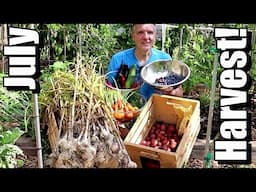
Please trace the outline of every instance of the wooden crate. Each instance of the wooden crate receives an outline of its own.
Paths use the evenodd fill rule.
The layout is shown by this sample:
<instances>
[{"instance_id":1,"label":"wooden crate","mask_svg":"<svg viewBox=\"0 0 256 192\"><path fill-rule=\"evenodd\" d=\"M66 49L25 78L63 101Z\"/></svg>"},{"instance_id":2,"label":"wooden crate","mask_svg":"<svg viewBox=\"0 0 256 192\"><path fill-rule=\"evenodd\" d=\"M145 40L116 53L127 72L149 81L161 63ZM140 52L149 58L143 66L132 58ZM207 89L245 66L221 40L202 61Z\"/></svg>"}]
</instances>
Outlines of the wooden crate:
<instances>
[{"instance_id":1,"label":"wooden crate","mask_svg":"<svg viewBox=\"0 0 256 192\"><path fill-rule=\"evenodd\" d=\"M132 160L136 162L139 168L143 167L142 160L144 158L157 161L160 168L181 168L188 160L197 137L200 129L200 102L197 100L181 98L172 96L153 94L144 107L139 116L126 137L124 141L125 146ZM171 152L160 149L153 148L148 146L140 145L140 142L146 137L152 126L156 121L161 121L167 123L176 124L179 134L182 135L180 142L175 152Z\"/></svg>"}]
</instances>

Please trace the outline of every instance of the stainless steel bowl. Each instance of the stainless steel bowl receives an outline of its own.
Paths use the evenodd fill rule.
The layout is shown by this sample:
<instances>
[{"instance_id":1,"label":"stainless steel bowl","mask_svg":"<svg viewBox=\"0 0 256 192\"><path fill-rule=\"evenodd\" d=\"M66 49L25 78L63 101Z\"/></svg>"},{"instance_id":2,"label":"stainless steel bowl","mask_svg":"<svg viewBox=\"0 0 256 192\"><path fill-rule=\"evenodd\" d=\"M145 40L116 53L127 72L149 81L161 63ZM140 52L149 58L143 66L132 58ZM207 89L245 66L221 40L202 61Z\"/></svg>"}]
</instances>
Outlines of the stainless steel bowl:
<instances>
[{"instance_id":1,"label":"stainless steel bowl","mask_svg":"<svg viewBox=\"0 0 256 192\"><path fill-rule=\"evenodd\" d=\"M186 81L189 78L190 74L190 69L187 65L182 62L178 60L158 60L160 61L156 61L144 66L141 70L141 76L144 81L149 84L155 88L159 90L163 90L172 87L176 87L180 85ZM181 77L179 81L175 83L171 84L165 84L155 83L157 78L158 79L162 77L166 77L171 74L173 74L173 73Z\"/></svg>"}]
</instances>

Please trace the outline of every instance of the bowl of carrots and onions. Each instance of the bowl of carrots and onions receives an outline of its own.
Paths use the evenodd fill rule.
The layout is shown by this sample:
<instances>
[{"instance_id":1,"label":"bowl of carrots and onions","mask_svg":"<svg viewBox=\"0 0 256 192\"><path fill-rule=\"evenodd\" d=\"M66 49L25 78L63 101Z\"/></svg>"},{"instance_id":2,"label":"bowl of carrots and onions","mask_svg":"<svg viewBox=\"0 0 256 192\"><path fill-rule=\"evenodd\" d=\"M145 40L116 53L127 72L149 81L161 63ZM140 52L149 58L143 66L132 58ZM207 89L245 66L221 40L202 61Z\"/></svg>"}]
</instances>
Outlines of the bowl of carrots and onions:
<instances>
[{"instance_id":1,"label":"bowl of carrots and onions","mask_svg":"<svg viewBox=\"0 0 256 192\"><path fill-rule=\"evenodd\" d=\"M140 113L142 109L146 102L146 100L144 96L137 92L131 92L126 96L122 98L118 98L115 100L113 102L111 106L113 114L113 116L117 121L124 122L128 122L139 116Z\"/></svg>"},{"instance_id":2,"label":"bowl of carrots and onions","mask_svg":"<svg viewBox=\"0 0 256 192\"><path fill-rule=\"evenodd\" d=\"M136 63L135 65L134 63L129 69L127 64L122 64L119 69L119 70L114 71L110 71L105 75L106 79L105 80L105 84L108 88L121 91L127 92L131 91L135 91L139 89L144 83L144 82L139 76Z\"/></svg>"}]
</instances>

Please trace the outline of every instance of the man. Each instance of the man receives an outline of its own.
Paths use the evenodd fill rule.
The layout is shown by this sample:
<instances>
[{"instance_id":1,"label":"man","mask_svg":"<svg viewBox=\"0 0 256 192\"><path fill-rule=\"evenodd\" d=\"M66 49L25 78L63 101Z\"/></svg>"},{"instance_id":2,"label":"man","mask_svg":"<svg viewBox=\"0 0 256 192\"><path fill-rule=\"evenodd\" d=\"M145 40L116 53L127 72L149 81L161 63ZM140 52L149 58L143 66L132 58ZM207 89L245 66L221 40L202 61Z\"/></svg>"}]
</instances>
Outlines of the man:
<instances>
[{"instance_id":1,"label":"man","mask_svg":"<svg viewBox=\"0 0 256 192\"><path fill-rule=\"evenodd\" d=\"M154 24L133 24L131 31L131 36L135 44L135 47L124 50L119 52L112 56L112 58L108 67L108 71L118 71L122 63L128 65L129 69L132 65L137 64L137 75L139 75L141 68L146 65L152 62L159 60L168 60L172 59L170 55L165 52L152 47L155 43L156 39L156 28ZM140 92L146 99L150 99L151 94L157 92L153 87L146 83L140 88ZM171 88L160 93L164 94L178 96L183 96L183 91L180 85L179 87L175 89Z\"/></svg>"}]
</instances>

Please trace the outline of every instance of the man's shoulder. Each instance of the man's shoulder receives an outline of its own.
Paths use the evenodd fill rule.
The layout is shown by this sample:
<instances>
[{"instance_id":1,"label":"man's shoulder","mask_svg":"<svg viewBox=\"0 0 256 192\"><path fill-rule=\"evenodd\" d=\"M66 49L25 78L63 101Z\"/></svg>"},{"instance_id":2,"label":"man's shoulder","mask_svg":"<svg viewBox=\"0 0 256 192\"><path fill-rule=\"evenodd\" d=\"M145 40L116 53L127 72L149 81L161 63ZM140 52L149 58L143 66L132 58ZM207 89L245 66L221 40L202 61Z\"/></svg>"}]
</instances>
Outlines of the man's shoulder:
<instances>
[{"instance_id":1,"label":"man's shoulder","mask_svg":"<svg viewBox=\"0 0 256 192\"><path fill-rule=\"evenodd\" d=\"M134 48L130 48L128 49L127 49L120 51L113 55L113 57L121 57L133 54L134 50Z\"/></svg>"},{"instance_id":2,"label":"man's shoulder","mask_svg":"<svg viewBox=\"0 0 256 192\"><path fill-rule=\"evenodd\" d=\"M167 59L171 59L171 56L167 53L164 51L154 48L152 50L154 56L158 58Z\"/></svg>"},{"instance_id":3,"label":"man's shoulder","mask_svg":"<svg viewBox=\"0 0 256 192\"><path fill-rule=\"evenodd\" d=\"M155 54L166 55L170 55L164 51L154 48L152 48L152 50Z\"/></svg>"}]
</instances>

